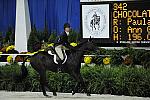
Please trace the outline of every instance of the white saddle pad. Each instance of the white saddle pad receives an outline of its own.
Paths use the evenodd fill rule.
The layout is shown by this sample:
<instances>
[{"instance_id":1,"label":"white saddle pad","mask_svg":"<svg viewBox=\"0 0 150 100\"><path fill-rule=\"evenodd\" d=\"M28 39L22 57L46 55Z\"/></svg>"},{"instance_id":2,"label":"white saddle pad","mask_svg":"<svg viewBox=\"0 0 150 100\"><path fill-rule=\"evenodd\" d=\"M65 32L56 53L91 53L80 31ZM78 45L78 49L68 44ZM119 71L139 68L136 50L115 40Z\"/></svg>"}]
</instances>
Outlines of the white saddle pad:
<instances>
[{"instance_id":1,"label":"white saddle pad","mask_svg":"<svg viewBox=\"0 0 150 100\"><path fill-rule=\"evenodd\" d=\"M63 60L63 64L62 62L63 65L67 60L67 56L65 52L65 50L64 50L65 58L63 58L64 56L62 58L62 55L64 54L58 54L58 56L59 56L61 60ZM55 56L54 57L54 61L57 65L58 64L57 59L57 55L52 53L49 49L48 54ZM62 51L61 50L61 52L62 52ZM61 57L60 57L60 56L61 56Z\"/></svg>"}]
</instances>

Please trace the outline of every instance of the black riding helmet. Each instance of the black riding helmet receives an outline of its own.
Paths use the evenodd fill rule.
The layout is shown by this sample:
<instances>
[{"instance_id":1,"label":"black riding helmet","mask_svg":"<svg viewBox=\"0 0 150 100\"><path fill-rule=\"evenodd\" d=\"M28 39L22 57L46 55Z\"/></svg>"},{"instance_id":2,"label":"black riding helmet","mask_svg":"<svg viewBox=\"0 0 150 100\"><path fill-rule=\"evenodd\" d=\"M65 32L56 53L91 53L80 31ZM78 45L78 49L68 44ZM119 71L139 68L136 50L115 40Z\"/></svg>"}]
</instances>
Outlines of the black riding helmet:
<instances>
[{"instance_id":1,"label":"black riding helmet","mask_svg":"<svg viewBox=\"0 0 150 100\"><path fill-rule=\"evenodd\" d=\"M70 24L69 23L65 23L64 26L64 30L66 28L70 28Z\"/></svg>"}]
</instances>

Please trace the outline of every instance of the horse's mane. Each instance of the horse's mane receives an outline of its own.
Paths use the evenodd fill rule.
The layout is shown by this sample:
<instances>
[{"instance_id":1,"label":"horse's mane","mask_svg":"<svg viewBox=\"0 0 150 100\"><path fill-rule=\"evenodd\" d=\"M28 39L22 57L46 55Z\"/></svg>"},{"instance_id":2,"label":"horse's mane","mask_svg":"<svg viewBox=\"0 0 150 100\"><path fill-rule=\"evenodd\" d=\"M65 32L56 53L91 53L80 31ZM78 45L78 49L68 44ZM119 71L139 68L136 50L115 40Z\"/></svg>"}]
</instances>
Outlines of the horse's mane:
<instances>
[{"instance_id":1,"label":"horse's mane","mask_svg":"<svg viewBox=\"0 0 150 100\"><path fill-rule=\"evenodd\" d=\"M85 41L80 41L78 45L75 47L73 48L78 49L84 45L87 41L88 40L83 40Z\"/></svg>"}]
</instances>

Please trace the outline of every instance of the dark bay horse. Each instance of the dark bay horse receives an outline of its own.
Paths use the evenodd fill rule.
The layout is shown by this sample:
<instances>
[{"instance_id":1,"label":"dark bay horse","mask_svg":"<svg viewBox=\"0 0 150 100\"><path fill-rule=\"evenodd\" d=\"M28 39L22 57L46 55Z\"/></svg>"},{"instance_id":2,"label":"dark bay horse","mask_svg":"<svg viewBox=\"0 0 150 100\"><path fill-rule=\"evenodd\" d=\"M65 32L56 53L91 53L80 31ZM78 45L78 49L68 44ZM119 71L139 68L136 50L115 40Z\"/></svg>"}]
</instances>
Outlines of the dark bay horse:
<instances>
[{"instance_id":1,"label":"dark bay horse","mask_svg":"<svg viewBox=\"0 0 150 100\"><path fill-rule=\"evenodd\" d=\"M81 75L80 71L82 58L84 54L84 52L88 50L89 51L93 51L97 49L97 47L92 43L94 42L87 40L89 41L83 42L85 43L80 43L76 48L75 46L75 50L71 52L68 56L68 58L64 65L63 63L62 71L63 73L67 73L73 77L77 82L76 86L75 86L73 91L72 94L73 95L77 92L77 88L81 85L81 86L84 90L84 92L86 92L88 96L90 96L90 92L89 92ZM46 93L47 84L46 83L46 70L51 70L49 71L57 72L58 70L58 65L54 63L53 58L53 56L52 56L46 52L39 52L32 56L31 55L30 63L33 68L39 73L40 77L40 82L42 89L44 97L45 96L49 96ZM27 75L27 69L24 64L25 63L24 61L21 68L22 70L22 76L24 79ZM55 96L57 95L55 90L51 90L53 91L53 95Z\"/></svg>"}]
</instances>

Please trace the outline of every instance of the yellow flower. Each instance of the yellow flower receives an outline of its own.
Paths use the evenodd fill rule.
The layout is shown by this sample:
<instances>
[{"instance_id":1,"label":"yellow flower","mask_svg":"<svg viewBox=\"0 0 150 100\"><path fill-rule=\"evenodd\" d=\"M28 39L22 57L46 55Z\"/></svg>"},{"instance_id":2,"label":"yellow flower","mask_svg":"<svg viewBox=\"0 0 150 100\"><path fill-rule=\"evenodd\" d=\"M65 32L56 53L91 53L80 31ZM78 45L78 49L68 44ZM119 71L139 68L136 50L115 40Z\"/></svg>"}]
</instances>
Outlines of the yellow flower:
<instances>
[{"instance_id":1,"label":"yellow flower","mask_svg":"<svg viewBox=\"0 0 150 100\"><path fill-rule=\"evenodd\" d=\"M42 50L38 50L40 51L44 51L44 49L40 49Z\"/></svg>"},{"instance_id":2,"label":"yellow flower","mask_svg":"<svg viewBox=\"0 0 150 100\"><path fill-rule=\"evenodd\" d=\"M34 52L30 54L35 54L39 52Z\"/></svg>"},{"instance_id":3,"label":"yellow flower","mask_svg":"<svg viewBox=\"0 0 150 100\"><path fill-rule=\"evenodd\" d=\"M13 61L13 57L12 56L8 56L7 58L7 62L10 63L14 62Z\"/></svg>"},{"instance_id":4,"label":"yellow flower","mask_svg":"<svg viewBox=\"0 0 150 100\"><path fill-rule=\"evenodd\" d=\"M111 61L110 57L106 57L103 59L103 63L106 65L110 64L110 59Z\"/></svg>"},{"instance_id":5,"label":"yellow flower","mask_svg":"<svg viewBox=\"0 0 150 100\"><path fill-rule=\"evenodd\" d=\"M33 54L31 52L27 52L26 54Z\"/></svg>"},{"instance_id":6,"label":"yellow flower","mask_svg":"<svg viewBox=\"0 0 150 100\"><path fill-rule=\"evenodd\" d=\"M0 52L0 54L4 53L2 52ZM1 55L0 56L1 58Z\"/></svg>"},{"instance_id":7,"label":"yellow flower","mask_svg":"<svg viewBox=\"0 0 150 100\"><path fill-rule=\"evenodd\" d=\"M69 44L72 45L70 46L76 47L77 45L78 44L73 42Z\"/></svg>"},{"instance_id":8,"label":"yellow flower","mask_svg":"<svg viewBox=\"0 0 150 100\"><path fill-rule=\"evenodd\" d=\"M12 50L16 47L14 45L10 45L12 46L8 46L6 49L6 53L7 52L10 50Z\"/></svg>"},{"instance_id":9,"label":"yellow flower","mask_svg":"<svg viewBox=\"0 0 150 100\"><path fill-rule=\"evenodd\" d=\"M85 64L90 64L92 60L92 57L88 56L84 57L84 60Z\"/></svg>"},{"instance_id":10,"label":"yellow flower","mask_svg":"<svg viewBox=\"0 0 150 100\"><path fill-rule=\"evenodd\" d=\"M27 59L27 62L30 62L30 59Z\"/></svg>"},{"instance_id":11,"label":"yellow flower","mask_svg":"<svg viewBox=\"0 0 150 100\"><path fill-rule=\"evenodd\" d=\"M47 47L54 46L54 43L51 43L47 45L49 46Z\"/></svg>"}]
</instances>

